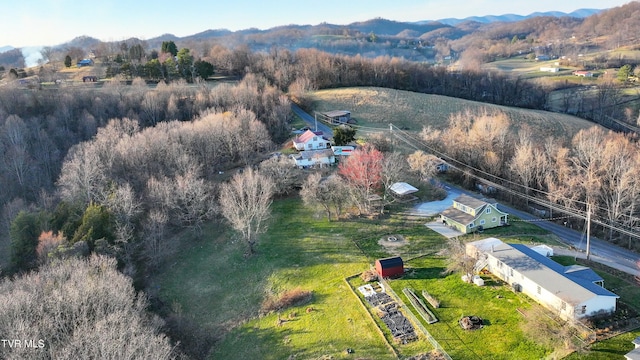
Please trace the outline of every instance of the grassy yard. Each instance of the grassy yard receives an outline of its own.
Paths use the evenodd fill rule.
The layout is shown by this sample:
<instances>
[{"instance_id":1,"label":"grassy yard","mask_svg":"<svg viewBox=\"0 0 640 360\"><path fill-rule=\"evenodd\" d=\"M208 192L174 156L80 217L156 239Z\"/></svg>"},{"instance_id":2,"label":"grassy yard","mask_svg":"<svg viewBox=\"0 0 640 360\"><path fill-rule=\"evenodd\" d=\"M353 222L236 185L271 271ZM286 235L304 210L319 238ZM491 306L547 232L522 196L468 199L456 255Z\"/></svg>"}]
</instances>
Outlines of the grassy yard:
<instances>
[{"instance_id":1,"label":"grassy yard","mask_svg":"<svg viewBox=\"0 0 640 360\"><path fill-rule=\"evenodd\" d=\"M528 124L537 135L541 138L553 136L560 138L570 138L580 130L594 126L591 122L573 116L543 111L514 108L453 98L437 95L424 94L398 90L372 87L353 87L345 88L322 90L313 93L315 101L315 110L320 112L339 109L351 111L352 117L358 121L358 125L377 127L388 129L388 124L392 123L398 127L420 132L424 126L430 126L436 129L445 129L448 125L450 116L460 112L470 111L477 114L485 109L490 113L500 111L506 113L511 120L513 131L517 132L521 124Z\"/></svg>"},{"instance_id":2,"label":"grassy yard","mask_svg":"<svg viewBox=\"0 0 640 360\"><path fill-rule=\"evenodd\" d=\"M402 222L351 221L329 222L303 207L300 199L275 200L271 228L257 248L258 254L250 258L243 258L244 244L234 242L225 228L207 228L203 240L188 240L173 264L158 274L161 298L175 309L221 339L215 346L213 358L241 358L282 359L292 355L301 358L317 358L323 356L338 358L354 357L345 353L346 348L353 348L355 356L382 359L394 358L374 323L348 287L345 278L368 269L374 258L364 254L360 248L375 256L387 255L376 243L384 234L405 232L425 246L440 246L441 240L436 234L419 239L417 229L404 230L406 224ZM280 314L258 315L264 297L297 287L313 291L313 300L308 304L284 310ZM278 316L287 321L278 327ZM423 227L425 234L430 231Z\"/></svg>"},{"instance_id":3,"label":"grassy yard","mask_svg":"<svg viewBox=\"0 0 640 360\"><path fill-rule=\"evenodd\" d=\"M442 275L446 262L436 254L445 244L444 238L423 226L425 221L396 214L380 219L354 219L328 223L322 215L304 207L298 198L274 200L270 231L263 237L257 248L258 253L249 259L243 256L245 248L224 226L210 225L199 238L183 237L177 256L157 274L160 298L176 312L189 319L217 340L210 358L259 358L263 359L304 358L359 358L394 359L397 352L401 358L429 351L433 346L423 338L407 345L393 344L394 350L390 349L378 326L344 279L368 269L375 259L395 254L403 256L410 271L404 278L391 281L392 288L403 298L402 289L411 286L418 294L424 289L441 301L442 307L433 310L440 321L431 325L423 324L454 359L538 359L553 354L553 349L538 344L521 329L525 318L518 312L535 307L526 296L511 292L508 288L488 278L486 287L479 287L463 283L458 275ZM554 238L530 223L514 221L510 227L486 230L483 234L469 235L465 241L494 236L513 242L555 243ZM313 291L313 298L309 303L283 310L279 313L261 314L260 307L264 299L295 288ZM464 315L477 315L488 321L488 325L477 331L463 331L456 322ZM402 238L402 247L392 247L384 241L390 234ZM625 297L640 297L633 287L624 287ZM621 344L612 346L621 349L627 345L619 337L607 341ZM384 326L380 327L391 344L391 336ZM606 278L607 284L615 284L615 279ZM348 355L346 348L355 352Z\"/></svg>"},{"instance_id":4,"label":"grassy yard","mask_svg":"<svg viewBox=\"0 0 640 360\"><path fill-rule=\"evenodd\" d=\"M487 278L484 288L462 282L458 273L443 277L442 272L445 268L445 260L435 257L426 257L408 261L409 273L401 279L391 281L390 284L396 293L409 305L408 299L402 293L403 288L413 288L418 295L423 289L440 301L441 305L438 309L432 309L439 321L433 324L422 324L449 354L454 359L541 359L553 352L553 349L541 347L519 328L525 319L516 309L528 311L532 305L524 295L512 292L508 287ZM486 325L481 329L468 331L461 328L458 323L460 317L474 315L482 318Z\"/></svg>"}]
</instances>

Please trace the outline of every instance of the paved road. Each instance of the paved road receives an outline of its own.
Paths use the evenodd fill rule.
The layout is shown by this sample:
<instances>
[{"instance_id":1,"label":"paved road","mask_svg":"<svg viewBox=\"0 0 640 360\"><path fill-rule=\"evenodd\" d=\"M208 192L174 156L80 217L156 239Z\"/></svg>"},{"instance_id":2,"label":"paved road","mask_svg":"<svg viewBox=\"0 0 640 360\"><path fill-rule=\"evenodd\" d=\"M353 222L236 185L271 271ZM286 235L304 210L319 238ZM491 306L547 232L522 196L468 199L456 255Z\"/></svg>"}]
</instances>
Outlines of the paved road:
<instances>
[{"instance_id":1,"label":"paved road","mask_svg":"<svg viewBox=\"0 0 640 360\"><path fill-rule=\"evenodd\" d=\"M614 264L620 265L621 270L633 269L635 275L640 275L636 264L640 259L640 255L628 250L606 242L595 237L590 236L590 258L595 261L602 262L615 268ZM523 220L534 220L536 225L558 236L562 242L578 250L573 252L579 257L586 258L586 235L582 233L559 224L549 221L539 221L541 219L530 214L501 204L499 204L499 209L514 215Z\"/></svg>"},{"instance_id":2,"label":"paved road","mask_svg":"<svg viewBox=\"0 0 640 360\"><path fill-rule=\"evenodd\" d=\"M583 233L550 221L544 221L540 218L525 212L499 203L498 208L523 220L527 220L548 231L556 235L564 243L570 246L573 249L562 250L561 254L586 258L586 237ZM640 261L640 255L628 250L606 242L592 236L590 238L590 259L592 260L634 275L640 276L640 270L636 264ZM455 190L473 197L478 197L478 195L457 187L450 184L445 184Z\"/></svg>"},{"instance_id":3,"label":"paved road","mask_svg":"<svg viewBox=\"0 0 640 360\"><path fill-rule=\"evenodd\" d=\"M293 112L302 118L308 125L312 130L316 131L316 122L314 116L310 115L293 103L291 106ZM332 128L326 124L320 121L317 121L317 131L322 131L324 136L331 140L333 133Z\"/></svg>"}]
</instances>

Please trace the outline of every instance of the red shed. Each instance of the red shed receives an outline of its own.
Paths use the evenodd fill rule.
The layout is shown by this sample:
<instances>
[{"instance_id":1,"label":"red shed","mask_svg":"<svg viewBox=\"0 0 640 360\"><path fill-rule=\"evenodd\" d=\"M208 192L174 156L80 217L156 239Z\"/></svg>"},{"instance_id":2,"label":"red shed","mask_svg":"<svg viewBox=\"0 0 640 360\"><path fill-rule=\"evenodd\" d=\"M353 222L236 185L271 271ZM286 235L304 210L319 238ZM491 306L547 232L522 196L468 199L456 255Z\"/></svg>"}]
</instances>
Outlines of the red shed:
<instances>
[{"instance_id":1,"label":"red shed","mask_svg":"<svg viewBox=\"0 0 640 360\"><path fill-rule=\"evenodd\" d=\"M399 257L389 257L391 258L378 259L375 264L376 270L379 276L383 277L393 277L402 275L404 273L403 260Z\"/></svg>"}]
</instances>

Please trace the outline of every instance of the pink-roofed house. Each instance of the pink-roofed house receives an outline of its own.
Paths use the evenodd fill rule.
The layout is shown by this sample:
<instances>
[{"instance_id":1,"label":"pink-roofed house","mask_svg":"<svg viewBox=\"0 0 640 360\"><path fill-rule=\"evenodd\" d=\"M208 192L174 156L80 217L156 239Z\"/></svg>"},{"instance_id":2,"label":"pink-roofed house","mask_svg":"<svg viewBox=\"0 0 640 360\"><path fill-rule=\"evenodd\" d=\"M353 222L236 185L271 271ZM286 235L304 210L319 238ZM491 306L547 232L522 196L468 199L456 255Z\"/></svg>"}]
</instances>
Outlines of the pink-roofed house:
<instances>
[{"instance_id":1,"label":"pink-roofed house","mask_svg":"<svg viewBox=\"0 0 640 360\"><path fill-rule=\"evenodd\" d=\"M329 140L324 137L321 132L315 132L308 130L293 140L294 147L300 151L307 150L314 150L327 149L331 148L331 144Z\"/></svg>"},{"instance_id":2,"label":"pink-roofed house","mask_svg":"<svg viewBox=\"0 0 640 360\"><path fill-rule=\"evenodd\" d=\"M573 75L581 77L593 77L593 73L589 71L583 70L578 70L573 72Z\"/></svg>"}]
</instances>

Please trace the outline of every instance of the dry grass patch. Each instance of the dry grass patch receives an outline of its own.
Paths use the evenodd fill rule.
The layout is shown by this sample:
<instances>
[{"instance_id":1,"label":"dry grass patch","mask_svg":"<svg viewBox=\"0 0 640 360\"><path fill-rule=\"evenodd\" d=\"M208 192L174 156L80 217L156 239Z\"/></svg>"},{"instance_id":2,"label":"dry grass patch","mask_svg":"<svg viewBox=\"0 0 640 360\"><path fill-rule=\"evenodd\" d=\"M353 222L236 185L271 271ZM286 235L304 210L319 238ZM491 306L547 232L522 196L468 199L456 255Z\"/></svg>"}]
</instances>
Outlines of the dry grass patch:
<instances>
[{"instance_id":1,"label":"dry grass patch","mask_svg":"<svg viewBox=\"0 0 640 360\"><path fill-rule=\"evenodd\" d=\"M448 127L450 117L454 114L467 111L474 113L481 113L484 109L489 113L504 112L511 121L513 132L517 131L521 124L528 124L534 132L542 137L552 136L566 138L570 138L580 130L591 127L596 125L586 120L568 115L535 110L508 107L454 98L438 95L424 94L406 91L373 87L352 87L345 88L322 90L314 92L315 110L321 112L339 109L352 111L352 117L358 121L358 125L372 126L387 130L389 123L408 130L419 131L425 126L430 126L435 129L443 129Z\"/></svg>"},{"instance_id":2,"label":"dry grass patch","mask_svg":"<svg viewBox=\"0 0 640 360\"><path fill-rule=\"evenodd\" d=\"M296 288L291 290L286 291L276 297L267 297L262 304L261 311L263 314L267 314L271 312L276 311L282 310L292 306L301 305L311 301L314 292L310 291L304 290L300 288Z\"/></svg>"}]
</instances>

